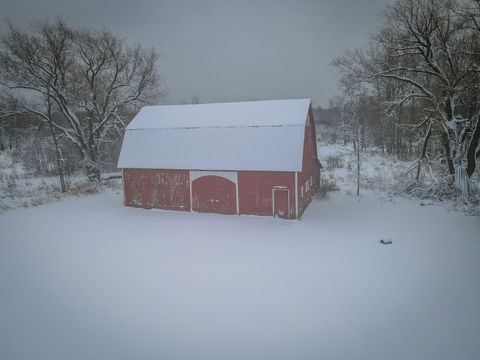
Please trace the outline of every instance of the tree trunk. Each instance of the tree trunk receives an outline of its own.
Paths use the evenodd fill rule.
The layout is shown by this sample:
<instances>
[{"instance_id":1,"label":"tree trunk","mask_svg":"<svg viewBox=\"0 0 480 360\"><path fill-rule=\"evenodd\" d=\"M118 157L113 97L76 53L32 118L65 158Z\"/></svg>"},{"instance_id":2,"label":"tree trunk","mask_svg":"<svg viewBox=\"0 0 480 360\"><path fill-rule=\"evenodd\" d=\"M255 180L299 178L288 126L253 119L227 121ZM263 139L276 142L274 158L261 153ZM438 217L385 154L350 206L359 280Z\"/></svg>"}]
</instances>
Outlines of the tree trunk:
<instances>
[{"instance_id":1,"label":"tree trunk","mask_svg":"<svg viewBox=\"0 0 480 360\"><path fill-rule=\"evenodd\" d=\"M360 153L360 148L361 147L357 146L357 189L356 193L358 197L359 196L360 188Z\"/></svg>"},{"instance_id":2,"label":"tree trunk","mask_svg":"<svg viewBox=\"0 0 480 360\"><path fill-rule=\"evenodd\" d=\"M97 157L98 155L94 146L89 149L82 151L83 157L82 163L86 171L87 176L89 181L93 183L99 183L101 179L101 175L99 167L97 161Z\"/></svg>"},{"instance_id":3,"label":"tree trunk","mask_svg":"<svg viewBox=\"0 0 480 360\"><path fill-rule=\"evenodd\" d=\"M360 145L360 134L361 132L359 128L360 124L356 124L355 126L354 139L354 145L356 142L356 146L354 146L355 154L356 152L357 172L357 185L356 192L357 196L359 196L360 190L360 169L361 161L360 154L361 150Z\"/></svg>"},{"instance_id":4,"label":"tree trunk","mask_svg":"<svg viewBox=\"0 0 480 360\"><path fill-rule=\"evenodd\" d=\"M97 164L90 163L86 165L86 169L88 180L94 183L99 183L101 179L100 176L100 171L97 165Z\"/></svg>"},{"instance_id":5,"label":"tree trunk","mask_svg":"<svg viewBox=\"0 0 480 360\"><path fill-rule=\"evenodd\" d=\"M9 129L9 150L11 151L13 148L13 141L12 137L13 139L12 133L13 135L13 129L11 129L13 128Z\"/></svg>"},{"instance_id":6,"label":"tree trunk","mask_svg":"<svg viewBox=\"0 0 480 360\"><path fill-rule=\"evenodd\" d=\"M426 152L428 145L429 140L431 135L431 125L430 123L423 143L422 148L421 156L420 156L417 168L416 179L417 183L419 180L420 172L421 168L421 164L422 160L424 160L426 156Z\"/></svg>"},{"instance_id":7,"label":"tree trunk","mask_svg":"<svg viewBox=\"0 0 480 360\"><path fill-rule=\"evenodd\" d=\"M59 173L59 177L61 188L61 190L64 194L66 191L66 187L64 177L63 169L61 152L58 143L54 128L50 121L49 120L49 125L52 137L54 141L55 150L57 166L57 169Z\"/></svg>"},{"instance_id":8,"label":"tree trunk","mask_svg":"<svg viewBox=\"0 0 480 360\"><path fill-rule=\"evenodd\" d=\"M478 149L480 138L480 122L479 115L477 115L477 120L475 128L471 139L468 147L467 156L467 174L470 178L472 176L475 170L476 166L477 151Z\"/></svg>"},{"instance_id":9,"label":"tree trunk","mask_svg":"<svg viewBox=\"0 0 480 360\"><path fill-rule=\"evenodd\" d=\"M454 130L453 151L450 142L451 136L448 132L447 128L443 127L442 136L442 140L446 153L448 169L451 176L453 174L453 182L452 184L462 195L469 196L470 192L469 179L467 174L467 170L463 163L465 156L465 150L459 138L457 129Z\"/></svg>"},{"instance_id":10,"label":"tree trunk","mask_svg":"<svg viewBox=\"0 0 480 360\"><path fill-rule=\"evenodd\" d=\"M466 169L463 165L462 163L456 163L455 166L455 186L456 188L460 193L461 194L465 196L469 196L470 194L470 187L469 180Z\"/></svg>"},{"instance_id":11,"label":"tree trunk","mask_svg":"<svg viewBox=\"0 0 480 360\"><path fill-rule=\"evenodd\" d=\"M60 184L61 186L61 190L64 194L66 191L65 181L64 178L63 169L61 157L61 153L55 132L51 117L51 101L49 92L48 91L47 100L47 112L48 122L51 134L54 142L56 158L58 172L59 174Z\"/></svg>"},{"instance_id":12,"label":"tree trunk","mask_svg":"<svg viewBox=\"0 0 480 360\"><path fill-rule=\"evenodd\" d=\"M447 132L448 130L443 128L441 131L442 142L445 150L445 155L449 173L450 175L454 175L455 174L455 170L452 156L451 151L449 136Z\"/></svg>"}]
</instances>

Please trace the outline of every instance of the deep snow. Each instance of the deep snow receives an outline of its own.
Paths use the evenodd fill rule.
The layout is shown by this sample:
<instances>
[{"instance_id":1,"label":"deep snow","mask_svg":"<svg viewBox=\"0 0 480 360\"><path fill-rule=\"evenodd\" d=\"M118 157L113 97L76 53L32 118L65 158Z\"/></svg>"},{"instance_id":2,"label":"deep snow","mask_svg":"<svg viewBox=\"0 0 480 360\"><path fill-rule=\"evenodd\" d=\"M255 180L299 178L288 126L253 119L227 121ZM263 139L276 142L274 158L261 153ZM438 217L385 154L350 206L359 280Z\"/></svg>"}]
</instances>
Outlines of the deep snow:
<instances>
[{"instance_id":1,"label":"deep snow","mask_svg":"<svg viewBox=\"0 0 480 360\"><path fill-rule=\"evenodd\" d=\"M80 199L69 199L36 208L17 210L0 215L0 359L387 359L480 359L480 218L460 214L438 206L420 206L419 202L405 199L382 200L366 190L360 200L339 192L331 194L329 199L315 200L299 222L262 217L210 215L124 208L120 191L109 191ZM393 240L393 245L379 245L381 238Z\"/></svg>"}]
</instances>

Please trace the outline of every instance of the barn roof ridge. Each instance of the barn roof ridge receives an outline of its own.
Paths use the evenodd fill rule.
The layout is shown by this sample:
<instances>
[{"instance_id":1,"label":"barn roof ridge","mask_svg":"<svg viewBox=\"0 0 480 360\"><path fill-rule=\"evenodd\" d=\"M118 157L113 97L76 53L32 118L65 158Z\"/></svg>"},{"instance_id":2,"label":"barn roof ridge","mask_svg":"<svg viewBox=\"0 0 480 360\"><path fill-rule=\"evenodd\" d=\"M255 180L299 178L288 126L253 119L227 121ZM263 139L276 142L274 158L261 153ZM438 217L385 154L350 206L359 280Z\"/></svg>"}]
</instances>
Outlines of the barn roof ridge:
<instances>
[{"instance_id":1,"label":"barn roof ridge","mask_svg":"<svg viewBox=\"0 0 480 360\"><path fill-rule=\"evenodd\" d=\"M128 126L126 130L139 129L169 128L212 127L267 126L282 125L305 124L306 117L311 103L310 99L287 99L283 100L270 100L237 102L217 103L174 105L152 105L143 107Z\"/></svg>"},{"instance_id":2,"label":"barn roof ridge","mask_svg":"<svg viewBox=\"0 0 480 360\"><path fill-rule=\"evenodd\" d=\"M202 103L188 104L190 103L184 104L164 104L146 105L143 107L155 107L160 106L164 107L187 106L193 106L216 105L230 104L249 103L275 102L296 101L311 101L311 99L307 98L287 98L285 99L273 99L251 100L228 101L222 102Z\"/></svg>"},{"instance_id":3,"label":"barn roof ridge","mask_svg":"<svg viewBox=\"0 0 480 360\"><path fill-rule=\"evenodd\" d=\"M274 127L294 127L299 126L304 128L305 124L279 124L277 125L273 124L271 125L236 125L214 126L190 126L180 127L182 126L174 127L165 127L151 128L147 127L143 128L137 128L127 129L127 131L144 131L167 130L177 130L184 129L188 130L193 129L208 129L208 128L212 129L235 128L251 128Z\"/></svg>"}]
</instances>

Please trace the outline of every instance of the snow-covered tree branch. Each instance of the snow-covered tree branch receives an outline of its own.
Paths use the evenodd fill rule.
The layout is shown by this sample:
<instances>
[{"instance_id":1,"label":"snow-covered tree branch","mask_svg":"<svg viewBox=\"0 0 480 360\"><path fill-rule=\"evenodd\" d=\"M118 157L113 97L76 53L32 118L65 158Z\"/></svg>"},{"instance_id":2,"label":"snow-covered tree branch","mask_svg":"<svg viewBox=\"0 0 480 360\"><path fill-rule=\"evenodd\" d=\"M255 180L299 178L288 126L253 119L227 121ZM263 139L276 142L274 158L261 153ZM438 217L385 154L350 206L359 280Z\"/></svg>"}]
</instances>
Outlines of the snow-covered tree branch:
<instances>
[{"instance_id":1,"label":"snow-covered tree branch","mask_svg":"<svg viewBox=\"0 0 480 360\"><path fill-rule=\"evenodd\" d=\"M480 51L480 30L479 25L480 3L476 0L465 1L457 0L401 0L386 8L384 15L384 25L372 38L371 44L366 48L348 52L343 56L336 59L333 64L341 73L341 84L345 88L348 82L362 84L370 88L372 92L380 85L385 93L381 95L390 108L394 104L400 112L404 105L417 100L416 106L422 108L418 118L428 118L432 123L427 126L442 138L446 162L449 174L454 178L454 184L461 193L469 194L468 178L474 173L477 163L480 132L478 97L480 88ZM419 131L425 130L419 127Z\"/></svg>"},{"instance_id":2,"label":"snow-covered tree branch","mask_svg":"<svg viewBox=\"0 0 480 360\"><path fill-rule=\"evenodd\" d=\"M161 94L157 64L158 56L153 49L148 50L137 46L130 46L107 30L97 31L73 29L60 20L53 23L36 23L30 31L23 31L10 25L8 31L0 37L0 83L15 93L25 95L29 98L48 99L63 116L52 123L53 128L71 141L78 151L90 179L98 181L100 177L98 161L101 144L106 141L108 136L121 134L130 115L143 105L157 102Z\"/></svg>"}]
</instances>

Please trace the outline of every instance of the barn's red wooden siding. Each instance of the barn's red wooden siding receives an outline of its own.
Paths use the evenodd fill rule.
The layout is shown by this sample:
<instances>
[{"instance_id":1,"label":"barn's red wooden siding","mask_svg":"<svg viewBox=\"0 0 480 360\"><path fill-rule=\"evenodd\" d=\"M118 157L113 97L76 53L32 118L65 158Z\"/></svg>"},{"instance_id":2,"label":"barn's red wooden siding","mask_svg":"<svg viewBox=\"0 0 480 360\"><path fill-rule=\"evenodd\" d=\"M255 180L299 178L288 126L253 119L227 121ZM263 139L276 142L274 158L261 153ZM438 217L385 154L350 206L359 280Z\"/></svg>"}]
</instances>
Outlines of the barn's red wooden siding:
<instances>
[{"instance_id":1,"label":"barn's red wooden siding","mask_svg":"<svg viewBox=\"0 0 480 360\"><path fill-rule=\"evenodd\" d=\"M189 170L183 170L147 169L123 169L124 189L125 205L128 206L144 208L156 208L170 210L190 211L190 205Z\"/></svg>"},{"instance_id":2,"label":"barn's red wooden siding","mask_svg":"<svg viewBox=\"0 0 480 360\"><path fill-rule=\"evenodd\" d=\"M310 107L306 128L305 126L305 135L303 157L302 172L298 174L298 199L299 217L301 216L308 205L312 200L318 190L320 183L320 165L318 158L316 143L316 134L312 111Z\"/></svg>"},{"instance_id":3,"label":"barn's red wooden siding","mask_svg":"<svg viewBox=\"0 0 480 360\"><path fill-rule=\"evenodd\" d=\"M272 172L250 171L239 171L238 175L239 209L240 214L257 215L265 215L272 216L273 212L273 206L272 191L275 186L285 186L289 191L290 196L289 207L290 218L296 218L295 203L295 172Z\"/></svg>"}]
</instances>

